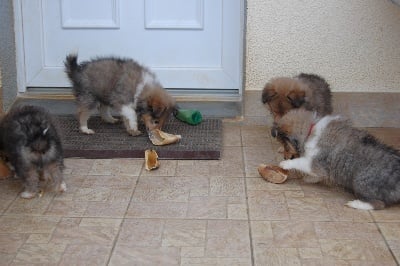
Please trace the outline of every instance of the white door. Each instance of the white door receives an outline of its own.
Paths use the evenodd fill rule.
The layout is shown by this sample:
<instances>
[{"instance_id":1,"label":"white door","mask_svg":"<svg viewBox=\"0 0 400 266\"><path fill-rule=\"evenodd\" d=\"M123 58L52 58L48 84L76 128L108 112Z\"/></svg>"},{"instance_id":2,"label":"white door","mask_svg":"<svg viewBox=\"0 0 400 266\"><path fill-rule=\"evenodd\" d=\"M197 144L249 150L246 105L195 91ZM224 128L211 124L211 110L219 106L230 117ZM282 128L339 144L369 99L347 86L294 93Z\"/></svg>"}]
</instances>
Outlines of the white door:
<instances>
[{"instance_id":1,"label":"white door","mask_svg":"<svg viewBox=\"0 0 400 266\"><path fill-rule=\"evenodd\" d=\"M78 61L85 60L98 56L116 56L133 58L152 69L157 75L165 88L187 91L227 92L241 95L242 72L244 0L14 0L17 35L17 40L21 41L23 45L17 45L17 54L19 59L19 91L24 92L32 88L49 88L53 89L70 87L63 68L63 62L67 53L78 50Z\"/></svg>"}]
</instances>

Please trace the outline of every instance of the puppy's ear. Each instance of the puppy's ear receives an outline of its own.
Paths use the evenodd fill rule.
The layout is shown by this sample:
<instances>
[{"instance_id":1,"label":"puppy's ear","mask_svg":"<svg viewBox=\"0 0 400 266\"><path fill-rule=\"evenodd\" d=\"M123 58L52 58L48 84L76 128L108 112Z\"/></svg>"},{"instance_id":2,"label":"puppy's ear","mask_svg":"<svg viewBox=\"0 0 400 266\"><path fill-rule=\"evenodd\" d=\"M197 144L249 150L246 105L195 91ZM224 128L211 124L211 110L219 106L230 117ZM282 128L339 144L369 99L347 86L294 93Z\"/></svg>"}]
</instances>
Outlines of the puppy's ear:
<instances>
[{"instance_id":1,"label":"puppy's ear","mask_svg":"<svg viewBox=\"0 0 400 266\"><path fill-rule=\"evenodd\" d=\"M275 89L272 85L273 84L267 83L264 88L262 94L262 103L264 104L271 101L277 94L276 90Z\"/></svg>"},{"instance_id":2,"label":"puppy's ear","mask_svg":"<svg viewBox=\"0 0 400 266\"><path fill-rule=\"evenodd\" d=\"M287 98L291 104L294 108L298 108L302 106L305 102L305 92L303 91L291 91L287 94Z\"/></svg>"}]
</instances>

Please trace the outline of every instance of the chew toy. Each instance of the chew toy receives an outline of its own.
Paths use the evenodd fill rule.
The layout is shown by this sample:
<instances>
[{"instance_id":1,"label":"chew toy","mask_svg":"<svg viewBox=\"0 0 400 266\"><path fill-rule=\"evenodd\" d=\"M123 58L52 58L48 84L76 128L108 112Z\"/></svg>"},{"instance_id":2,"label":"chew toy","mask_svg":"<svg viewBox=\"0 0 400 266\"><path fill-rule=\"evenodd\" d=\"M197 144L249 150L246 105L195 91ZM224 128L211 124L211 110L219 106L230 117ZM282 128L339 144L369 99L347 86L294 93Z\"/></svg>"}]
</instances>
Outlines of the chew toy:
<instances>
[{"instance_id":1,"label":"chew toy","mask_svg":"<svg viewBox=\"0 0 400 266\"><path fill-rule=\"evenodd\" d=\"M0 179L5 179L9 177L10 177L11 173L11 171L6 163L1 159L0 160Z\"/></svg>"},{"instance_id":2,"label":"chew toy","mask_svg":"<svg viewBox=\"0 0 400 266\"><path fill-rule=\"evenodd\" d=\"M175 117L180 120L191 125L196 125L202 122L202 116L200 112L200 111L192 109L180 109L175 112Z\"/></svg>"},{"instance_id":3,"label":"chew toy","mask_svg":"<svg viewBox=\"0 0 400 266\"><path fill-rule=\"evenodd\" d=\"M181 139L181 135L176 135L167 133L162 131L158 129L154 129L156 130L153 130L148 133L150 139L154 146L155 145L159 146L162 145L166 145L171 144L177 142Z\"/></svg>"},{"instance_id":4,"label":"chew toy","mask_svg":"<svg viewBox=\"0 0 400 266\"><path fill-rule=\"evenodd\" d=\"M270 165L260 164L258 168L259 173L263 178L269 182L273 183L278 184L284 183L287 179L288 175L288 171L283 169L278 166Z\"/></svg>"},{"instance_id":5,"label":"chew toy","mask_svg":"<svg viewBox=\"0 0 400 266\"><path fill-rule=\"evenodd\" d=\"M160 162L158 160L158 156L155 150L145 150L145 169L149 171L155 169L156 169L160 166Z\"/></svg>"}]
</instances>

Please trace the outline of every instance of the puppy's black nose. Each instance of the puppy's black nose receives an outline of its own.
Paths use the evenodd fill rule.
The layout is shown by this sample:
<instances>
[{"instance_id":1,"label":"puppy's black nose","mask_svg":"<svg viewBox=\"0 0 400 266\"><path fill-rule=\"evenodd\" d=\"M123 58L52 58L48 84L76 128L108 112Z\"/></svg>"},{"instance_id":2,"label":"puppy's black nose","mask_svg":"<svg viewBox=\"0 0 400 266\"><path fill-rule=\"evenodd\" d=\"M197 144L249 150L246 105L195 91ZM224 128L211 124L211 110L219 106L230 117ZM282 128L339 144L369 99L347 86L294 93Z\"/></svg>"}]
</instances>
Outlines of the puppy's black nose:
<instances>
[{"instance_id":1,"label":"puppy's black nose","mask_svg":"<svg viewBox=\"0 0 400 266\"><path fill-rule=\"evenodd\" d=\"M274 128L271 128L271 136L275 138L277 137L277 132L276 128L272 127Z\"/></svg>"}]
</instances>

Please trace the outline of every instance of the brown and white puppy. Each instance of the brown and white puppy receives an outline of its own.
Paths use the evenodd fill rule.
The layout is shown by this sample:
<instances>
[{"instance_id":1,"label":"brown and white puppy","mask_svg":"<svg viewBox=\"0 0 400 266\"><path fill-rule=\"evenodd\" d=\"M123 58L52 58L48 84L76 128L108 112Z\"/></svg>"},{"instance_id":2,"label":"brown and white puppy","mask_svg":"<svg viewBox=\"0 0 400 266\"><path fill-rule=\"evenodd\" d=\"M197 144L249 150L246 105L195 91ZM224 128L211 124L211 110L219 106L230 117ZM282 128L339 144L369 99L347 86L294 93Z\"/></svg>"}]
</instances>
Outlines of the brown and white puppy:
<instances>
[{"instance_id":1,"label":"brown and white puppy","mask_svg":"<svg viewBox=\"0 0 400 266\"><path fill-rule=\"evenodd\" d=\"M20 195L23 198L31 198L35 197L42 187L46 187L51 186L60 192L66 191L66 185L63 179L62 171L64 167L63 160L63 151L61 142L57 131L54 125L53 119L48 111L41 107L35 106L14 107L0 122L0 149L8 159L17 177L22 179L25 189Z\"/></svg>"},{"instance_id":2,"label":"brown and white puppy","mask_svg":"<svg viewBox=\"0 0 400 266\"><path fill-rule=\"evenodd\" d=\"M80 131L86 134L94 134L93 130L88 128L87 122L94 110L98 107L103 120L109 123L116 123L118 120L111 115L111 109L119 113L122 117L125 126L128 133L133 136L141 134L138 128L138 118L144 122L147 130L161 129L175 109L175 101L162 86L154 74L150 70L131 59L125 59L110 57L97 58L90 61L86 61L79 64L77 62L77 55L71 54L66 57L65 66L66 72L73 85L73 90L78 108L78 116L80 127Z\"/></svg>"},{"instance_id":3,"label":"brown and white puppy","mask_svg":"<svg viewBox=\"0 0 400 266\"><path fill-rule=\"evenodd\" d=\"M265 106L271 113L275 123L290 110L300 108L316 112L320 116L324 116L332 113L332 98L329 84L321 77L317 75L300 73L301 74L293 78L285 77L280 77L270 80L265 86L262 93L262 101ZM285 159L294 158L298 155L290 144L278 139L281 143L283 147L283 154Z\"/></svg>"},{"instance_id":4,"label":"brown and white puppy","mask_svg":"<svg viewBox=\"0 0 400 266\"><path fill-rule=\"evenodd\" d=\"M290 111L277 122L273 129L274 135L278 138L290 143L298 152L300 156L294 159L282 161L279 166L287 170L294 169L305 173L304 181L314 183L322 181L329 184L336 184L354 193L357 199L349 202L345 205L353 208L366 210L381 209L400 202L400 152L382 143L365 130L361 130L353 127L350 121L340 116L334 116L330 115L319 118L312 112L301 109Z\"/></svg>"},{"instance_id":5,"label":"brown and white puppy","mask_svg":"<svg viewBox=\"0 0 400 266\"><path fill-rule=\"evenodd\" d=\"M317 115L324 116L332 113L332 107L331 92L329 84L321 77L317 75L300 73L301 74L293 78L285 77L280 77L272 79L265 85L262 94L262 102L272 114L275 121L279 120L282 116L292 109L301 108L308 110L317 112Z\"/></svg>"}]
</instances>

